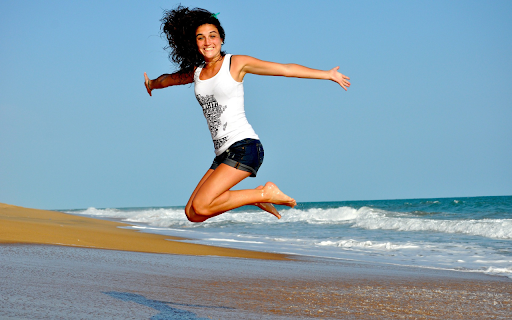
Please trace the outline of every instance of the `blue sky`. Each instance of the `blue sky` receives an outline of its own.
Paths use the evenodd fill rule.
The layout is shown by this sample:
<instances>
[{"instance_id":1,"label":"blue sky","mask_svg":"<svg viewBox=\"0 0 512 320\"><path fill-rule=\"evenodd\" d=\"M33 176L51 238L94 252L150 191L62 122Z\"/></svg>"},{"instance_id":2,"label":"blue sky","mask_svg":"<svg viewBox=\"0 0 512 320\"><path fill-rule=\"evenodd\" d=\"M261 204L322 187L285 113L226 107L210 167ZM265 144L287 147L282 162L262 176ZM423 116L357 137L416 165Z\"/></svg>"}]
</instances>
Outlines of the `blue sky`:
<instances>
[{"instance_id":1,"label":"blue sky","mask_svg":"<svg viewBox=\"0 0 512 320\"><path fill-rule=\"evenodd\" d=\"M262 1L181 1L184 6L201 7L217 13L226 31L225 50L230 53L250 55L264 60L300 64L325 70L339 65L341 72L351 77L352 86L347 93L333 82L248 75L245 79L246 114L265 146L265 161L256 178L243 181L240 188L252 188L271 180L298 202L501 195L512 195L512 1L292 1ZM159 34L162 9L171 9L178 3L167 1L1 1L0 10L0 202L47 209L183 205L215 156L209 132L191 86L168 88L148 96L143 87L143 71L153 78L175 70L163 48L166 44Z\"/></svg>"}]
</instances>

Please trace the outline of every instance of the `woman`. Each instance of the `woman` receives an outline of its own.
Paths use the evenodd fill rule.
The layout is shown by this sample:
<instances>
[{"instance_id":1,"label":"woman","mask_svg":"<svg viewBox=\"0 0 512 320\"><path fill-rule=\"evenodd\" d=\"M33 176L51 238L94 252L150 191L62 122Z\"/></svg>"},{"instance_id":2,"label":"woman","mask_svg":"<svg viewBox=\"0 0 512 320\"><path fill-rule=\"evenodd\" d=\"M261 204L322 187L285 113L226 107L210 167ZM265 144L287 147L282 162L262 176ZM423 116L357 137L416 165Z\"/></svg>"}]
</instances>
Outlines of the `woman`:
<instances>
[{"instance_id":1,"label":"woman","mask_svg":"<svg viewBox=\"0 0 512 320\"><path fill-rule=\"evenodd\" d=\"M189 221L201 222L235 208L245 205L255 205L279 218L281 217L273 204L285 205L291 207L296 206L296 201L282 192L272 181L255 189L241 190L230 189L249 176L255 177L263 159L263 148L257 135L245 117L243 93L243 78L248 73L252 74L333 80L346 90L350 85L349 78L338 72L339 66L327 71L312 69L295 64L282 64L264 61L248 56L227 54L221 50L225 37L224 31L217 17L207 10L196 8L192 10L178 5L177 9L165 12L162 20L162 31L166 36L169 44L171 60L179 66L179 70L172 74L165 74L151 81L144 72L146 90L151 97L152 90L177 85L194 83L196 97L202 108L210 130L214 144L216 156L211 167L199 182L186 205L185 212Z\"/></svg>"}]
</instances>

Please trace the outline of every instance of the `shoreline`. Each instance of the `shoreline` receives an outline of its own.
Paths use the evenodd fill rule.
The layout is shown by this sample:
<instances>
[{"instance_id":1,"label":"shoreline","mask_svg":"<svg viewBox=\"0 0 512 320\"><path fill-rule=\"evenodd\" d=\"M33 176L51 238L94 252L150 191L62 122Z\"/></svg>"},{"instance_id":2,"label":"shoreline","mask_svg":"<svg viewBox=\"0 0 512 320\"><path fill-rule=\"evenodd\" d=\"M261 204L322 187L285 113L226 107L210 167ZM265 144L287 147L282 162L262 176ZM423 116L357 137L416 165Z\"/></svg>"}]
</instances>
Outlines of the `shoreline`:
<instances>
[{"instance_id":1,"label":"shoreline","mask_svg":"<svg viewBox=\"0 0 512 320\"><path fill-rule=\"evenodd\" d=\"M512 317L512 280L504 277L481 274L354 261L282 255L178 242L179 238L119 228L128 224L49 211L0 204L0 272L2 276L0 317L15 318L58 318L75 319L94 318L125 319L130 318L149 319L276 319L281 320L300 319L433 319L479 319L484 318L507 319Z\"/></svg>"},{"instance_id":2,"label":"shoreline","mask_svg":"<svg viewBox=\"0 0 512 320\"><path fill-rule=\"evenodd\" d=\"M25 244L43 244L113 250L153 253L172 254L201 255L272 260L285 260L290 259L287 255L202 245L180 242L183 238L140 232L132 229L119 228L131 226L125 223L79 216L53 211L27 208L0 203L0 244L16 243Z\"/></svg>"}]
</instances>

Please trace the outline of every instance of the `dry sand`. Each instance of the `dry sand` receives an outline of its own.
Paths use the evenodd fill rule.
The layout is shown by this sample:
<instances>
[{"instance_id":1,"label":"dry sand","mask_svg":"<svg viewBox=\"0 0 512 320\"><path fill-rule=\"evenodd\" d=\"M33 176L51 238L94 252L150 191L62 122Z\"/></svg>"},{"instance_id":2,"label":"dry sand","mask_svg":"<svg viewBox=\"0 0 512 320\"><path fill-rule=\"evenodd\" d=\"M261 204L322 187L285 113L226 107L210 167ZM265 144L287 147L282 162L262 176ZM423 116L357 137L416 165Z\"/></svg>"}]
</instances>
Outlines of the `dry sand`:
<instances>
[{"instance_id":1,"label":"dry sand","mask_svg":"<svg viewBox=\"0 0 512 320\"><path fill-rule=\"evenodd\" d=\"M243 258L270 259L287 259L283 255L200 245L173 241L168 240L179 240L179 238L140 232L133 230L119 228L130 226L127 224L72 215L53 211L26 208L0 203L0 243L27 243L61 245L140 252L178 254L223 256Z\"/></svg>"},{"instance_id":2,"label":"dry sand","mask_svg":"<svg viewBox=\"0 0 512 320\"><path fill-rule=\"evenodd\" d=\"M165 240L169 237L148 234L116 228L122 224L61 214L53 212L2 205L0 209L0 260L0 319L313 319L512 319L512 280L508 278L471 273L414 268L346 261L297 257L292 260L269 260L206 256L214 254L237 257L254 258L257 253L188 244ZM187 253L187 255L143 253L145 252ZM283 256L262 254L262 257L282 258ZM101 250L76 246L116 249L112 250Z\"/></svg>"}]
</instances>

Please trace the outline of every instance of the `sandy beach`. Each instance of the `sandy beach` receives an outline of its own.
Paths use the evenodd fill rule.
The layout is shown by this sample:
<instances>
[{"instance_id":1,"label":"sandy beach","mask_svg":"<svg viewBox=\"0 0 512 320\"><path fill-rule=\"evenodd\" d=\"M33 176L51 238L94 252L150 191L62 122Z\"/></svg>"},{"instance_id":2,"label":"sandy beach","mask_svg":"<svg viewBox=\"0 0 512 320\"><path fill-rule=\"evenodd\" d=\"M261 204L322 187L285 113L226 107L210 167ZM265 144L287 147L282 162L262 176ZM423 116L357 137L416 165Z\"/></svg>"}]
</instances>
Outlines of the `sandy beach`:
<instances>
[{"instance_id":1,"label":"sandy beach","mask_svg":"<svg viewBox=\"0 0 512 320\"><path fill-rule=\"evenodd\" d=\"M1 204L0 212L0 318L7 319L311 319L510 319L512 315L512 281L508 278L481 274L364 263L353 261L299 257L220 248L179 242L166 236L143 233L121 228L124 224L115 222L85 218L56 212L24 208Z\"/></svg>"},{"instance_id":2,"label":"sandy beach","mask_svg":"<svg viewBox=\"0 0 512 320\"><path fill-rule=\"evenodd\" d=\"M120 228L130 226L122 223L76 216L53 211L26 208L0 203L0 243L21 243L46 244L129 251L139 252L177 254L222 256L244 258L267 259L287 259L281 255L192 244L173 241L181 238L139 232Z\"/></svg>"}]
</instances>

